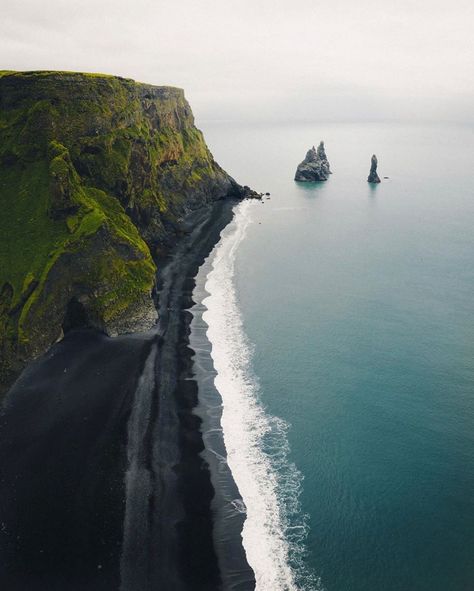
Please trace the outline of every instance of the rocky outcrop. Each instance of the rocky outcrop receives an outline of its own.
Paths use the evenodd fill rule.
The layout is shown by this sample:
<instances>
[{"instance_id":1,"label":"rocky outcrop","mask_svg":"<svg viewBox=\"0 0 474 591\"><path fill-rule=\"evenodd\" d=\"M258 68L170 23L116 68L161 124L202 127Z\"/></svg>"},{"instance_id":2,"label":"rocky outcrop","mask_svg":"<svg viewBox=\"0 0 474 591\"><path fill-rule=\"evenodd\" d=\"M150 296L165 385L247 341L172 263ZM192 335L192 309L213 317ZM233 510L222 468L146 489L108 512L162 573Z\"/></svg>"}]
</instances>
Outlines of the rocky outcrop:
<instances>
[{"instance_id":1,"label":"rocky outcrop","mask_svg":"<svg viewBox=\"0 0 474 591\"><path fill-rule=\"evenodd\" d=\"M15 377L26 361L46 350L62 333L62 326L69 327L68 310L75 309L74 317L113 334L148 327L157 317L150 294L154 288L157 264L183 232L181 221L188 212L212 201L231 196L240 198L253 192L239 186L214 160L201 133L195 126L191 109L181 89L151 86L112 76L59 72L0 72L0 389Z\"/></svg>"},{"instance_id":2,"label":"rocky outcrop","mask_svg":"<svg viewBox=\"0 0 474 591\"><path fill-rule=\"evenodd\" d=\"M378 175L377 171L377 167L378 163L376 155L374 154L371 159L371 165L369 174L368 179L367 179L369 183L380 183L381 181Z\"/></svg>"},{"instance_id":3,"label":"rocky outcrop","mask_svg":"<svg viewBox=\"0 0 474 591\"><path fill-rule=\"evenodd\" d=\"M331 173L329 163L325 151L324 143L322 140L317 149L313 146L307 153L305 159L298 165L295 177L295 181L309 182L318 181L326 181Z\"/></svg>"}]
</instances>

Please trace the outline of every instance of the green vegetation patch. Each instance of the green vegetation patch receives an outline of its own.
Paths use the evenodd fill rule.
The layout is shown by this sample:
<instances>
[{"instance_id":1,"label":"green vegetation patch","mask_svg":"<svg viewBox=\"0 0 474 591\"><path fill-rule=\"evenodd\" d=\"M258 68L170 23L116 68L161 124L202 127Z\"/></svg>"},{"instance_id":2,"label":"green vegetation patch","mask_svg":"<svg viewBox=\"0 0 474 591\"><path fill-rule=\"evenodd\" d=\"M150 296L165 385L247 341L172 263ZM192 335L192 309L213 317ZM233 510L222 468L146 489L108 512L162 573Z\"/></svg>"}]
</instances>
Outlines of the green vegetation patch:
<instances>
[{"instance_id":1,"label":"green vegetation patch","mask_svg":"<svg viewBox=\"0 0 474 591\"><path fill-rule=\"evenodd\" d=\"M67 303L71 297L79 297L98 324L106 326L127 315L134 305L149 297L155 281L156 267L151 253L162 255L173 241L173 232L179 233L178 221L190 206L196 206L213 197L220 186L228 188L229 178L214 161L200 132L195 128L192 113L181 89L141 85L131 80L101 74L45 71L29 72L0 71L0 208L0 350L5 365L0 368L0 385L5 367L20 357L26 359L44 350L59 334Z\"/></svg>"}]
</instances>

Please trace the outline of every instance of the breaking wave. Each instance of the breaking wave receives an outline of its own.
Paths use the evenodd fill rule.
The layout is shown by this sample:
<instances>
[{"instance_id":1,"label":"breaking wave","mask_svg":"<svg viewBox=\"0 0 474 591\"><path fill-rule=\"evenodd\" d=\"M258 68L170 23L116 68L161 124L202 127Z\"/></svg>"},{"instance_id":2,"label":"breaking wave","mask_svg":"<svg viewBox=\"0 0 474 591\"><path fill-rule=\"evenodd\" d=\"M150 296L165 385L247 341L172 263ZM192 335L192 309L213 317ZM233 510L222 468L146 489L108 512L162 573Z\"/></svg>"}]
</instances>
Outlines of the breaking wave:
<instances>
[{"instance_id":1,"label":"breaking wave","mask_svg":"<svg viewBox=\"0 0 474 591\"><path fill-rule=\"evenodd\" d=\"M283 420L268 414L260 400L258 380L252 370L252 347L244 331L234 281L234 267L237 249L244 238L251 219L252 203L247 201L236 206L234 222L226 228L212 256L212 268L207 277L205 288L209 295L202 301L206 308L203 317L208 326L207 335L212 347L212 356L216 372L215 385L221 396L223 407L221 422L227 454L227 461L244 503L235 510L247 511L242 536L247 559L255 574L257 591L305 591L321 589L319 579L306 570L304 562L307 530L307 517L302 513L299 500L303 476L289 459L288 424Z\"/></svg>"}]
</instances>

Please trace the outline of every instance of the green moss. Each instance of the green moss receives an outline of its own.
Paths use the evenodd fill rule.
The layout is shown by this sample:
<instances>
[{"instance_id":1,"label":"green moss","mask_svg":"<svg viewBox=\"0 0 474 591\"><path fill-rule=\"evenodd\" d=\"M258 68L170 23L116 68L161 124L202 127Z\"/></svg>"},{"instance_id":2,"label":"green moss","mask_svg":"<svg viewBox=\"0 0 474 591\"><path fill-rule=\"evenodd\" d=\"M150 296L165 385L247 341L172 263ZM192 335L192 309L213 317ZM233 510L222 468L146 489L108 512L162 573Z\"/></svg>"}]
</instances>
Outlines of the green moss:
<instances>
[{"instance_id":1,"label":"green moss","mask_svg":"<svg viewBox=\"0 0 474 591\"><path fill-rule=\"evenodd\" d=\"M3 167L0 177L0 206L3 214L0 218L0 234L2 242L0 272L0 285L8 281L13 287L14 293L12 305L16 305L21 294L25 278L30 274L40 276L50 252L58 245L64 242L67 235L67 229L64 224L51 219L48 214L50 196L48 163L44 161L38 161L25 168L19 166Z\"/></svg>"},{"instance_id":2,"label":"green moss","mask_svg":"<svg viewBox=\"0 0 474 591\"><path fill-rule=\"evenodd\" d=\"M209 186L228 188L229 178L214 161L201 134L195 127L190 109L180 89L139 84L131 80L101 74L45 71L29 72L0 71L0 89L2 100L0 116L0 293L7 286L0 308L0 348L5 364L0 369L0 383L4 367L20 356L26 359L46 348L57 336L67 302L72 294L83 298L92 316L105 325L124 317L134 304L149 295L154 284L156 268L151 252L162 253L170 234L190 202L195 203L208 198Z\"/></svg>"},{"instance_id":3,"label":"green moss","mask_svg":"<svg viewBox=\"0 0 474 591\"><path fill-rule=\"evenodd\" d=\"M75 215L69 215L66 219L66 224L68 229L70 233L74 233L81 221L81 216L77 214L73 214Z\"/></svg>"},{"instance_id":4,"label":"green moss","mask_svg":"<svg viewBox=\"0 0 474 591\"><path fill-rule=\"evenodd\" d=\"M22 294L24 294L28 292L29 291L32 284L35 280L34 274L30 271L25 277L22 288Z\"/></svg>"},{"instance_id":5,"label":"green moss","mask_svg":"<svg viewBox=\"0 0 474 591\"><path fill-rule=\"evenodd\" d=\"M82 237L86 237L91 235L97 232L102 225L106 219L105 213L99 209L94 209L93 211L85 215L82 219L76 231L73 235L74 241Z\"/></svg>"}]
</instances>

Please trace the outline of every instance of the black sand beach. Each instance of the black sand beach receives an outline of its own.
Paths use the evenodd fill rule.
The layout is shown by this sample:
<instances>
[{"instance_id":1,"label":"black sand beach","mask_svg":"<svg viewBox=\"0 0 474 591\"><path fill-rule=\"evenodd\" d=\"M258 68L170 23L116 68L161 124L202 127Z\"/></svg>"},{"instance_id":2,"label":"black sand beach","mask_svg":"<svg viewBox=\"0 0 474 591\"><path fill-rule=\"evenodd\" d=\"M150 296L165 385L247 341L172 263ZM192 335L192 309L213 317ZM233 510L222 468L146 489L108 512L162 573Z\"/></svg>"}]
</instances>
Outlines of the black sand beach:
<instances>
[{"instance_id":1,"label":"black sand beach","mask_svg":"<svg viewBox=\"0 0 474 591\"><path fill-rule=\"evenodd\" d=\"M215 545L211 504L214 494L210 473L200 454L203 449L199 418L193 413L199 390L193 374L189 335L194 277L232 215L232 201L218 201L209 209L197 211L187 221L187 233L160 269L158 302L160 319L156 329L147 333L110 338L92 329L75 329L25 370L5 398L0 427L0 588L10 591L60 591L99 590L144 591L158 588L172 591L229 589L252 590L255 582L239 540L235 586L221 576L219 554L224 551Z\"/></svg>"}]
</instances>

